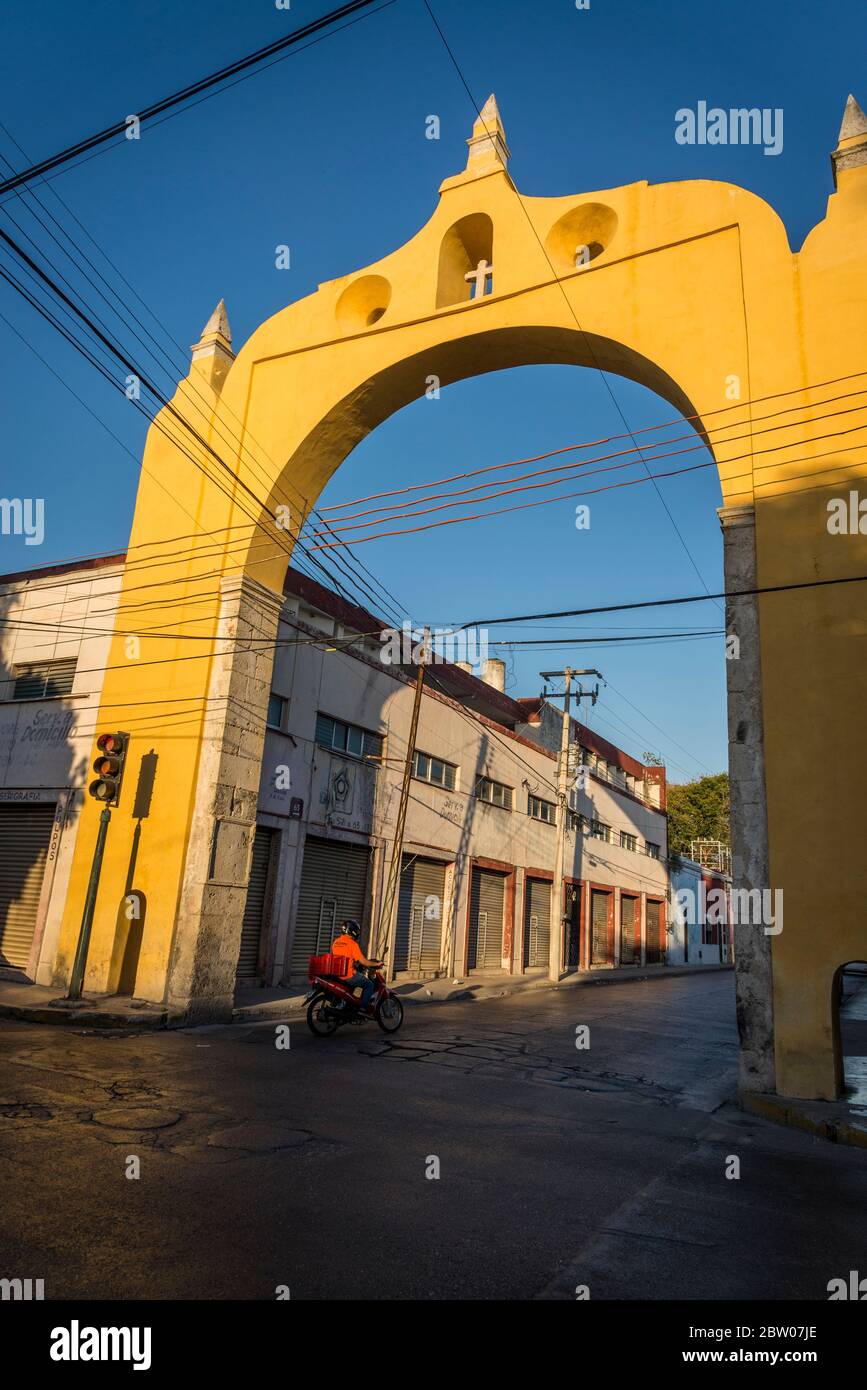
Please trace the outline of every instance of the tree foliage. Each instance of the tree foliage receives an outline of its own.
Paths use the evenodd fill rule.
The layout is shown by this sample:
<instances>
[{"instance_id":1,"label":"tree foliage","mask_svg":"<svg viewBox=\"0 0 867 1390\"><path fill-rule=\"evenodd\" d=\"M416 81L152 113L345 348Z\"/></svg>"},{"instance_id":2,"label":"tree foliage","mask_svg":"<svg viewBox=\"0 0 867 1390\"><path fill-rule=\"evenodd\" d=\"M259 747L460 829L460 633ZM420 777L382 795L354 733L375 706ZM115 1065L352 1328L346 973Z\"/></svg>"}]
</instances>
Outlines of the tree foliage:
<instances>
[{"instance_id":1,"label":"tree foliage","mask_svg":"<svg viewBox=\"0 0 867 1390\"><path fill-rule=\"evenodd\" d=\"M667 791L669 826L669 854L681 854L689 858L691 840L714 839L730 845L730 802L728 773L724 773L706 776L684 784L669 784Z\"/></svg>"}]
</instances>

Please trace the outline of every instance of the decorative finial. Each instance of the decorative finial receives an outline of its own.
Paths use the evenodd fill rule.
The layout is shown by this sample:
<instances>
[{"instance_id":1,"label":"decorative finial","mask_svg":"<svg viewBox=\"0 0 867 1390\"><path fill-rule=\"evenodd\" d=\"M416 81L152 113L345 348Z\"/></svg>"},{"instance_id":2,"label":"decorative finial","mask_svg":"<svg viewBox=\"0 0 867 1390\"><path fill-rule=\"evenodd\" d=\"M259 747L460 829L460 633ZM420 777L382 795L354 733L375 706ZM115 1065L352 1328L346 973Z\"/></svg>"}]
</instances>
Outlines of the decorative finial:
<instances>
[{"instance_id":1,"label":"decorative finial","mask_svg":"<svg viewBox=\"0 0 867 1390\"><path fill-rule=\"evenodd\" d=\"M854 96L851 93L848 97L838 138L837 148L832 152L831 158L836 188L839 173L867 165L867 117Z\"/></svg>"},{"instance_id":2,"label":"decorative finial","mask_svg":"<svg viewBox=\"0 0 867 1390\"><path fill-rule=\"evenodd\" d=\"M231 346L232 337L224 299L222 297L204 327L201 336L202 340L212 336L220 335Z\"/></svg>"},{"instance_id":3,"label":"decorative finial","mask_svg":"<svg viewBox=\"0 0 867 1390\"><path fill-rule=\"evenodd\" d=\"M199 341L192 346L192 362L198 371L204 374L215 389L219 391L235 355L232 349L232 336L224 300L221 298L205 325Z\"/></svg>"},{"instance_id":4,"label":"decorative finial","mask_svg":"<svg viewBox=\"0 0 867 1390\"><path fill-rule=\"evenodd\" d=\"M507 146L504 128L497 104L495 94L490 94L473 126L472 137L468 140L469 152L467 166L467 171L479 176L498 169L507 169L510 152Z\"/></svg>"},{"instance_id":5,"label":"decorative finial","mask_svg":"<svg viewBox=\"0 0 867 1390\"><path fill-rule=\"evenodd\" d=\"M838 145L848 138L867 135L867 117L853 95L849 93L838 138Z\"/></svg>"}]
</instances>

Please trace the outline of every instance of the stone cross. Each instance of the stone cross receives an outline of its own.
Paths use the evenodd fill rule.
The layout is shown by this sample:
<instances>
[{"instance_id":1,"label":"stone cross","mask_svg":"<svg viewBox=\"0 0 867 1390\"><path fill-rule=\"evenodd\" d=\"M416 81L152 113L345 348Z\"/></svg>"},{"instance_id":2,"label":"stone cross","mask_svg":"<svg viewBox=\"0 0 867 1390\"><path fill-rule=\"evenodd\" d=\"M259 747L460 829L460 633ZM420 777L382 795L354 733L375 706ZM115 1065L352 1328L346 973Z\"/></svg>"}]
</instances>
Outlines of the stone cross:
<instances>
[{"instance_id":1,"label":"stone cross","mask_svg":"<svg viewBox=\"0 0 867 1390\"><path fill-rule=\"evenodd\" d=\"M493 275L493 267L483 258L474 270L467 272L464 277L466 281L475 284L475 290L471 292L471 298L479 298L485 295L486 291L487 279Z\"/></svg>"}]
</instances>

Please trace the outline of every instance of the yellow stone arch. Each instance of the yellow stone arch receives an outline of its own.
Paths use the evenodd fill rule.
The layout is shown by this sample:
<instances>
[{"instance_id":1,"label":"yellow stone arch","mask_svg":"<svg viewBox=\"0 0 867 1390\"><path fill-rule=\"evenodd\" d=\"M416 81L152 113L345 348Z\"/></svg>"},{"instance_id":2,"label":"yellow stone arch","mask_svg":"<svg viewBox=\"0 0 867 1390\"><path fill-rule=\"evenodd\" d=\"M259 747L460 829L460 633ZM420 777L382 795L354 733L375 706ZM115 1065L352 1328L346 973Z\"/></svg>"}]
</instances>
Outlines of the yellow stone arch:
<instances>
[{"instance_id":1,"label":"yellow stone arch","mask_svg":"<svg viewBox=\"0 0 867 1390\"><path fill-rule=\"evenodd\" d=\"M553 362L596 367L634 379L661 394L710 441L720 474L727 588L771 588L867 574L867 537L829 534L826 503L867 476L867 408L862 406L867 286L867 122L851 98L833 162L837 190L800 252L792 252L781 220L763 200L739 187L708 181L632 185L554 198L524 198L510 179L504 132L492 98L473 128L466 171L444 183L433 216L407 244L368 267L326 284L264 322L235 357L222 304L194 348L190 374L149 432L99 727L128 727L133 735L130 778L142 752L156 753L157 772L149 817L136 823L130 791L112 824L89 960L87 989L116 988L126 939L123 904L138 892L148 904L135 992L189 1019L228 1015L258 786L273 637L292 534L342 460L367 432L431 386L519 364ZM861 798L867 767L860 729L866 704L867 588L851 582L730 600L726 622L741 637L741 658L727 663L737 883L784 891L785 924L778 936L747 928L736 936L744 1089L831 1098L839 1087L830 986L839 963L863 955L867 871ZM96 806L84 808L55 973L65 979L74 950L96 829ZM469 297L479 263L492 273L491 292ZM129 657L129 634L139 636L138 657Z\"/></svg>"}]
</instances>

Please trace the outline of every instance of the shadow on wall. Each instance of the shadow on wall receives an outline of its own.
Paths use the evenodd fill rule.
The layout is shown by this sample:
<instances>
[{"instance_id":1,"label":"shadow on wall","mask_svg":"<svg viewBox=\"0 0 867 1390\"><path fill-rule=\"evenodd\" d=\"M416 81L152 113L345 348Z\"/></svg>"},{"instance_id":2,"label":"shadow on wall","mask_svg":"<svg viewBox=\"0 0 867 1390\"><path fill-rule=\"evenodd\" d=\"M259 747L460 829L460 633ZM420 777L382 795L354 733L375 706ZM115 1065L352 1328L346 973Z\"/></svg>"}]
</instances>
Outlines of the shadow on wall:
<instances>
[{"instance_id":1,"label":"shadow on wall","mask_svg":"<svg viewBox=\"0 0 867 1390\"><path fill-rule=\"evenodd\" d=\"M114 942L108 980L107 992L111 995L133 996L144 935L147 911L147 899L145 894L135 887L135 873L142 836L142 822L149 817L159 755L152 750L141 757L132 816L136 822L126 877L124 892L117 909Z\"/></svg>"}]
</instances>

